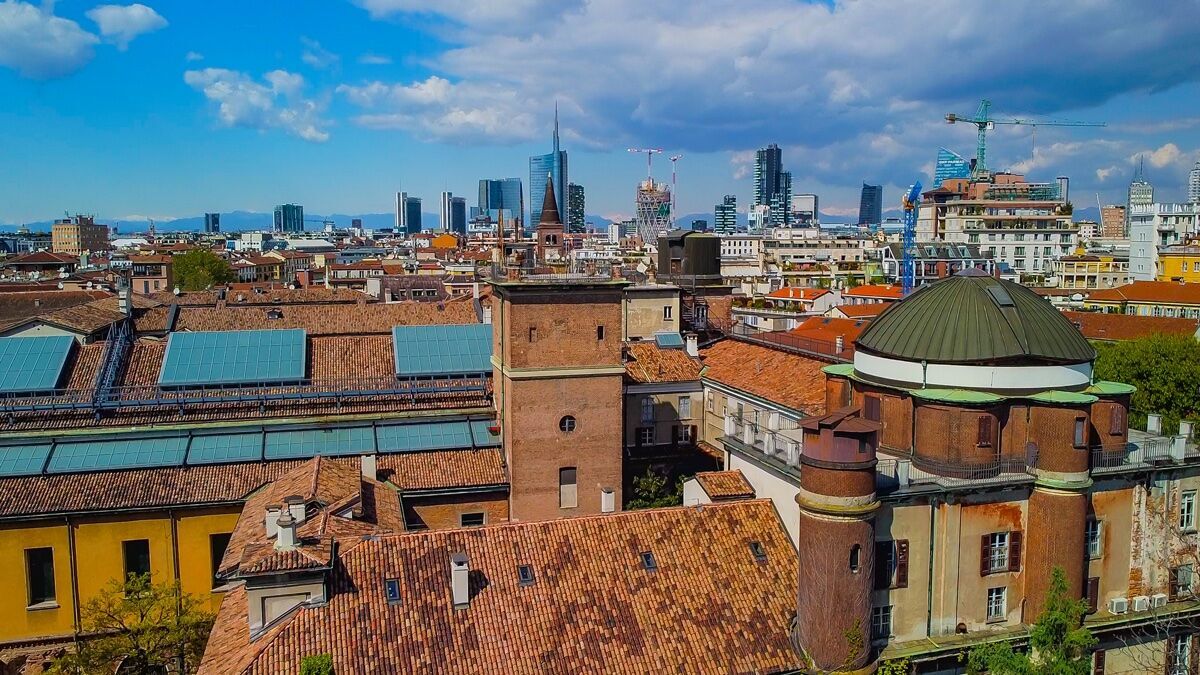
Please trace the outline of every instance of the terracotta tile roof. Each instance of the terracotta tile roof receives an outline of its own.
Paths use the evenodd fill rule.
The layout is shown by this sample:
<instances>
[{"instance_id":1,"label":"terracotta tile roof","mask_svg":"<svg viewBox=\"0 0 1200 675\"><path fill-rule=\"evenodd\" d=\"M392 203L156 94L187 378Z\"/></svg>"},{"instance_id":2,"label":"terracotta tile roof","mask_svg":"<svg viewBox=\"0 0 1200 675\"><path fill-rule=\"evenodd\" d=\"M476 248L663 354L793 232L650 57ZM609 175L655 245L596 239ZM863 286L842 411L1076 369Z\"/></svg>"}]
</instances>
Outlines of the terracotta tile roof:
<instances>
[{"instance_id":1,"label":"terracotta tile roof","mask_svg":"<svg viewBox=\"0 0 1200 675\"><path fill-rule=\"evenodd\" d=\"M203 331L304 328L310 336L390 334L392 327L399 325L427 325L479 323L470 298L437 304L416 302L357 304L296 305L280 307L180 307L174 330ZM134 321L139 333L165 331L167 307L148 310ZM282 318L272 319L267 316L273 309L282 312Z\"/></svg>"},{"instance_id":2,"label":"terracotta tile roof","mask_svg":"<svg viewBox=\"0 0 1200 675\"><path fill-rule=\"evenodd\" d=\"M108 291L60 291L53 289L46 290L7 292L0 292L0 327L11 326L35 316L66 308L79 306L100 299L113 296Z\"/></svg>"},{"instance_id":3,"label":"terracotta tile roof","mask_svg":"<svg viewBox=\"0 0 1200 675\"><path fill-rule=\"evenodd\" d=\"M824 409L825 379L822 369L828 362L792 354L779 350L726 338L701 352L704 368L703 377L750 394L811 415L820 413Z\"/></svg>"},{"instance_id":4,"label":"terracotta tile roof","mask_svg":"<svg viewBox=\"0 0 1200 675\"><path fill-rule=\"evenodd\" d=\"M1152 303L1192 305L1200 305L1200 284L1183 283L1162 281L1136 281L1126 285L1108 289L1099 289L1092 291L1088 297L1088 301L1094 301Z\"/></svg>"},{"instance_id":5,"label":"terracotta tile roof","mask_svg":"<svg viewBox=\"0 0 1200 675\"><path fill-rule=\"evenodd\" d=\"M68 377L65 385L66 389L94 389L106 347L106 343L95 343L86 345L78 345L74 356L67 366Z\"/></svg>"},{"instance_id":6,"label":"terracotta tile roof","mask_svg":"<svg viewBox=\"0 0 1200 675\"><path fill-rule=\"evenodd\" d=\"M738 499L747 499L755 497L753 489L739 469L730 471L722 471L700 472L694 476L697 481L711 499L715 501Z\"/></svg>"},{"instance_id":7,"label":"terracotta tile roof","mask_svg":"<svg viewBox=\"0 0 1200 675\"><path fill-rule=\"evenodd\" d=\"M691 357L683 349L660 349L652 342L634 342L627 345L628 358L625 364L627 378L635 382L642 383L655 383L699 381L701 365L698 360Z\"/></svg>"},{"instance_id":8,"label":"terracotta tile roof","mask_svg":"<svg viewBox=\"0 0 1200 675\"><path fill-rule=\"evenodd\" d=\"M329 653L337 672L549 673L767 672L800 668L801 660L788 641L788 625L794 615L797 556L769 501L747 500L689 508L656 509L598 516L387 536L357 543L340 551L327 604L299 609L250 642L244 587L234 588L224 599L199 672L205 675L296 673L304 655ZM473 579L469 607L455 610L449 590L449 559L455 551L466 554ZM387 603L383 579L399 579L401 602ZM531 565L536 581L524 587L518 582L517 565ZM645 550L654 554L657 571L644 570L638 555ZM768 554L763 562L756 561L748 546L756 540Z\"/></svg>"},{"instance_id":9,"label":"terracotta tile roof","mask_svg":"<svg viewBox=\"0 0 1200 675\"><path fill-rule=\"evenodd\" d=\"M326 569L330 566L333 556L333 537L320 537L316 539L302 540L296 548L276 551L273 541L256 542L244 548L242 560L238 566L238 574L243 577L248 576L268 575L283 572Z\"/></svg>"},{"instance_id":10,"label":"terracotta tile roof","mask_svg":"<svg viewBox=\"0 0 1200 675\"><path fill-rule=\"evenodd\" d=\"M2 266L39 265L79 265L79 257L66 254L55 253L48 251L37 251L9 258L3 261Z\"/></svg>"},{"instance_id":11,"label":"terracotta tile roof","mask_svg":"<svg viewBox=\"0 0 1200 675\"><path fill-rule=\"evenodd\" d=\"M315 381L353 377L395 377L395 363L391 335L370 335L366 336L343 336L315 337L310 339L308 352L310 377Z\"/></svg>"},{"instance_id":12,"label":"terracotta tile roof","mask_svg":"<svg viewBox=\"0 0 1200 675\"><path fill-rule=\"evenodd\" d=\"M794 287L785 287L768 293L766 297L773 299L800 300L814 300L829 293L828 290L816 288Z\"/></svg>"},{"instance_id":13,"label":"terracotta tile roof","mask_svg":"<svg viewBox=\"0 0 1200 675\"><path fill-rule=\"evenodd\" d=\"M828 317L810 317L795 328L788 331L780 338L783 343L823 353L835 354L838 336L843 339L843 348L838 355L844 358L852 358L854 351L854 342L869 323L865 320ZM812 343L809 347L804 344ZM792 340L799 340L798 344Z\"/></svg>"},{"instance_id":14,"label":"terracotta tile roof","mask_svg":"<svg viewBox=\"0 0 1200 675\"><path fill-rule=\"evenodd\" d=\"M833 308L846 317L853 319L868 319L877 316L888 307L890 303L882 302L871 302L853 305L849 304L839 305Z\"/></svg>"},{"instance_id":15,"label":"terracotta tile roof","mask_svg":"<svg viewBox=\"0 0 1200 675\"><path fill-rule=\"evenodd\" d=\"M41 321L86 335L91 335L99 333L108 328L111 324L124 318L123 314L114 309L108 309L95 303L86 304L69 307L38 315L35 319Z\"/></svg>"},{"instance_id":16,"label":"terracotta tile roof","mask_svg":"<svg viewBox=\"0 0 1200 675\"><path fill-rule=\"evenodd\" d=\"M351 304L362 301L373 302L374 298L356 290L326 288L322 286L312 286L296 289L292 289L285 286L266 283L258 284L232 284L226 291L226 302L228 306L314 304L336 303L341 304ZM167 290L150 295L163 304L177 304L181 306L204 306L215 307L219 299L219 292L215 290L183 292L178 296Z\"/></svg>"},{"instance_id":17,"label":"terracotta tile roof","mask_svg":"<svg viewBox=\"0 0 1200 675\"><path fill-rule=\"evenodd\" d=\"M1083 334L1088 340L1107 340L1111 341L1132 340L1156 334L1195 336L1200 325L1196 319L1137 316L1113 313L1063 311L1063 313Z\"/></svg>"},{"instance_id":18,"label":"terracotta tile roof","mask_svg":"<svg viewBox=\"0 0 1200 675\"><path fill-rule=\"evenodd\" d=\"M461 487L483 487L508 484L508 479L502 453L499 449L434 451L414 453L396 453L377 456L377 468L379 478L394 485L403 492L413 492Z\"/></svg>"},{"instance_id":19,"label":"terracotta tile roof","mask_svg":"<svg viewBox=\"0 0 1200 675\"><path fill-rule=\"evenodd\" d=\"M848 297L871 298L882 298L886 300L898 300L903 297L902 290L900 286L888 284L889 285L863 285L843 291L843 296Z\"/></svg>"}]
</instances>

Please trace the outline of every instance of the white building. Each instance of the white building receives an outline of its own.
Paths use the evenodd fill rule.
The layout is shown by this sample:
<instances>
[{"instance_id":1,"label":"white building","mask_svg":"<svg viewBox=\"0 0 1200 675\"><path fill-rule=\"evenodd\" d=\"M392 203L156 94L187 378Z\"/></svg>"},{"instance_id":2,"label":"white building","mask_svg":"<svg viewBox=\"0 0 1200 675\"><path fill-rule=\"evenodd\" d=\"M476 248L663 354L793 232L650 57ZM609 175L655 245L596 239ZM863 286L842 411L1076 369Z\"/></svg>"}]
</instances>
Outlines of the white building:
<instances>
[{"instance_id":1,"label":"white building","mask_svg":"<svg viewBox=\"0 0 1200 675\"><path fill-rule=\"evenodd\" d=\"M1130 245L1129 268L1131 278L1136 281L1156 280L1157 275L1158 247L1178 243L1198 232L1198 214L1200 203L1153 203L1131 206L1128 214L1130 225Z\"/></svg>"}]
</instances>

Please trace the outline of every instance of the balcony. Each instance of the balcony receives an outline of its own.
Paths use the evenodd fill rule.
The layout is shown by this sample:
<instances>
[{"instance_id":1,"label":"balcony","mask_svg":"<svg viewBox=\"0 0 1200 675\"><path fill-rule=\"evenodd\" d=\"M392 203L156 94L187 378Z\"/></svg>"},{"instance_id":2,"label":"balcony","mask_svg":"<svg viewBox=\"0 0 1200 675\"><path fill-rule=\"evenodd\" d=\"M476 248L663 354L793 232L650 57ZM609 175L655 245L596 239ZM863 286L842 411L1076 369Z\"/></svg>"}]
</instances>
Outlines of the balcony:
<instances>
[{"instance_id":1,"label":"balcony","mask_svg":"<svg viewBox=\"0 0 1200 675\"><path fill-rule=\"evenodd\" d=\"M922 460L915 462L910 458L881 458L876 467L876 491L882 495L911 492L936 491L1004 485L1015 485L1034 482L1028 460L999 460L995 462L978 464L950 463Z\"/></svg>"},{"instance_id":2,"label":"balcony","mask_svg":"<svg viewBox=\"0 0 1200 675\"><path fill-rule=\"evenodd\" d=\"M1091 465L1093 473L1100 474L1120 473L1129 471L1148 470L1156 467L1193 462L1200 459L1200 447L1190 438L1190 434L1170 437L1155 435L1144 431L1129 429L1129 443L1094 447L1091 451Z\"/></svg>"}]
</instances>

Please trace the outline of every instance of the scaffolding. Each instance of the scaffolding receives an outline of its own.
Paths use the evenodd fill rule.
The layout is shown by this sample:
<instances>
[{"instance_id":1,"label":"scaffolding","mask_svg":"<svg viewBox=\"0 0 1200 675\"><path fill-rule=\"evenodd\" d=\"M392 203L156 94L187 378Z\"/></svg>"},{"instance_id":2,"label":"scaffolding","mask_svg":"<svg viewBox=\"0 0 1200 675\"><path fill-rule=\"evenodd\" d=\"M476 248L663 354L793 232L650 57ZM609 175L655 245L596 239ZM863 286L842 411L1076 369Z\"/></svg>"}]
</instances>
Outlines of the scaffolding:
<instances>
[{"instance_id":1,"label":"scaffolding","mask_svg":"<svg viewBox=\"0 0 1200 675\"><path fill-rule=\"evenodd\" d=\"M644 243L650 245L657 245L658 238L672 229L671 190L666 184L654 182L650 177L638 184L636 196L636 213L635 220L638 233Z\"/></svg>"}]
</instances>

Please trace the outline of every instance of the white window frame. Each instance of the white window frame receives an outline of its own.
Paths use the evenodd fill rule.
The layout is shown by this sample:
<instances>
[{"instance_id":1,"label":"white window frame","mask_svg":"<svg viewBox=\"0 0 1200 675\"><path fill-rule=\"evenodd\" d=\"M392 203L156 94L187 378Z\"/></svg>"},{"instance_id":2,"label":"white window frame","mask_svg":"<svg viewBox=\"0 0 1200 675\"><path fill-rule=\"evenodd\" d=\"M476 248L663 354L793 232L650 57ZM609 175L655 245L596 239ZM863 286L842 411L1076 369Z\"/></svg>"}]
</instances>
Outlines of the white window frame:
<instances>
[{"instance_id":1,"label":"white window frame","mask_svg":"<svg viewBox=\"0 0 1200 675\"><path fill-rule=\"evenodd\" d=\"M986 613L986 622L993 622L1004 621L1007 617L1007 587L987 588Z\"/></svg>"},{"instance_id":2,"label":"white window frame","mask_svg":"<svg viewBox=\"0 0 1200 675\"><path fill-rule=\"evenodd\" d=\"M642 398L641 403L641 414L640 419L642 423L654 423L654 410L655 402L652 397L647 396Z\"/></svg>"},{"instance_id":3,"label":"white window frame","mask_svg":"<svg viewBox=\"0 0 1200 675\"><path fill-rule=\"evenodd\" d=\"M683 395L679 397L678 404L678 412L680 419L692 419L692 400L690 395Z\"/></svg>"},{"instance_id":4,"label":"white window frame","mask_svg":"<svg viewBox=\"0 0 1200 675\"><path fill-rule=\"evenodd\" d=\"M1009 571L1009 551L1010 539L1008 531L989 534L989 562L988 567L990 573Z\"/></svg>"},{"instance_id":5,"label":"white window frame","mask_svg":"<svg viewBox=\"0 0 1200 675\"><path fill-rule=\"evenodd\" d=\"M663 307L663 321L673 321L673 309L671 305L667 305Z\"/></svg>"},{"instance_id":6,"label":"white window frame","mask_svg":"<svg viewBox=\"0 0 1200 675\"><path fill-rule=\"evenodd\" d=\"M1192 637L1187 635L1181 635L1176 638L1174 644L1174 651L1172 667L1170 671L1171 675L1185 675L1189 672L1190 660L1190 650Z\"/></svg>"},{"instance_id":7,"label":"white window frame","mask_svg":"<svg viewBox=\"0 0 1200 675\"><path fill-rule=\"evenodd\" d=\"M1180 497L1179 524L1180 529L1186 532L1190 532L1196 530L1196 491L1192 490L1183 492Z\"/></svg>"},{"instance_id":8,"label":"white window frame","mask_svg":"<svg viewBox=\"0 0 1200 675\"><path fill-rule=\"evenodd\" d=\"M892 635L893 605L885 605L872 607L871 616L871 636L872 640L888 640Z\"/></svg>"},{"instance_id":9,"label":"white window frame","mask_svg":"<svg viewBox=\"0 0 1200 675\"><path fill-rule=\"evenodd\" d=\"M1103 521L1096 519L1089 519L1085 527L1085 544L1087 552L1089 558L1096 559L1101 558L1103 554L1102 546L1103 536Z\"/></svg>"},{"instance_id":10,"label":"white window frame","mask_svg":"<svg viewBox=\"0 0 1200 675\"><path fill-rule=\"evenodd\" d=\"M646 426L644 427L638 427L637 431L638 437L638 441L640 445L654 445L656 439L655 426Z\"/></svg>"},{"instance_id":11,"label":"white window frame","mask_svg":"<svg viewBox=\"0 0 1200 675\"><path fill-rule=\"evenodd\" d=\"M560 509L576 508L578 505L578 467L560 467L559 474ZM565 471L572 470L574 482L564 482Z\"/></svg>"}]
</instances>

